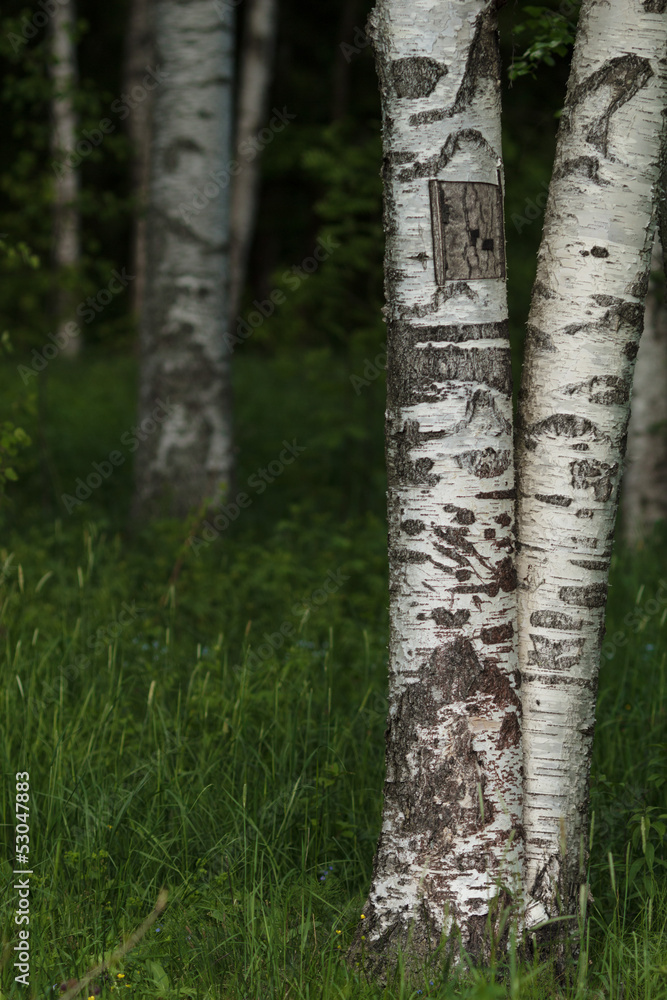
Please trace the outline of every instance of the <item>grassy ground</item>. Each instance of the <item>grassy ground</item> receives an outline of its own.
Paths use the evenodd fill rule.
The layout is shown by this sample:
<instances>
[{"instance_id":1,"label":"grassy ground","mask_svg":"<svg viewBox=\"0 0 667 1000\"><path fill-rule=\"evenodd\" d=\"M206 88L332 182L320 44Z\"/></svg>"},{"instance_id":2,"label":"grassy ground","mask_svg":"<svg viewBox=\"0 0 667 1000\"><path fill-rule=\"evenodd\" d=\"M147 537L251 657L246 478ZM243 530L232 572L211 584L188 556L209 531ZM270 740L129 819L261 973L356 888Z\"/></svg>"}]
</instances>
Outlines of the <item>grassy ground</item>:
<instances>
[{"instance_id":1,"label":"grassy ground","mask_svg":"<svg viewBox=\"0 0 667 1000\"><path fill-rule=\"evenodd\" d=\"M667 811L667 585L660 591L664 538L638 553L618 552L613 561L608 634L601 676L592 788L591 886L595 901L579 967L570 986L557 986L547 964L517 965L382 987L347 969L342 959L362 911L381 819L387 627L381 378L355 396L348 379L353 370L318 353L290 362L240 357L236 367L240 489L294 437L306 450L218 538L187 555L185 526L166 521L132 537L124 528L131 486L131 459L69 515L58 498L108 455L132 426L134 370L127 361L105 359L53 370L40 398L41 428L29 426L36 443L5 509L2 545L0 636L4 644L0 746L2 764L3 908L2 997L46 997L111 952L150 913L162 885L169 890L168 907L102 986L103 994L158 998L213 997L228 1000L443 997L489 998L604 997L613 1000L667 999L667 907L664 815ZM14 774L30 774L30 987L15 983Z\"/></svg>"}]
</instances>

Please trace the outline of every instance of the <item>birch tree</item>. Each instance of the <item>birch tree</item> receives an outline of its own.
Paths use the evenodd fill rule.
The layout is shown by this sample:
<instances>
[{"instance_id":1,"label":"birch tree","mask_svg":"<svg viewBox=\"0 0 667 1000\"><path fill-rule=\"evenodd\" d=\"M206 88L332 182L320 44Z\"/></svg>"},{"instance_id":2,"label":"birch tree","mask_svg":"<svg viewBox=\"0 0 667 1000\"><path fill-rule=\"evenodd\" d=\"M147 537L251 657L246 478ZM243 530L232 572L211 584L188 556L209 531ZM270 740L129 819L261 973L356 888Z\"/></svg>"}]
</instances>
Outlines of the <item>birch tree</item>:
<instances>
[{"instance_id":1,"label":"birch tree","mask_svg":"<svg viewBox=\"0 0 667 1000\"><path fill-rule=\"evenodd\" d=\"M376 54L383 110L388 358L387 448L390 590L389 709L383 820L369 895L351 953L380 969L410 942L410 962L428 956L442 938L458 933L463 948L480 960L489 955L488 921L497 934L499 911L519 894L522 852L520 710L515 642L514 487L510 353L508 341L496 3L483 0L434 3L430 0L379 0L368 23Z\"/></svg>"},{"instance_id":2,"label":"birch tree","mask_svg":"<svg viewBox=\"0 0 667 1000\"><path fill-rule=\"evenodd\" d=\"M162 514L182 516L206 500L216 500L232 474L232 452L229 355L223 340L228 308L228 248L229 226L228 186L219 182L219 172L231 159L234 6L225 3L219 10L208 0L157 0L155 7L156 57L162 81L155 91L148 224L146 298L142 317L139 416L142 442L137 454L134 517ZM161 404L160 419L153 416Z\"/></svg>"},{"instance_id":3,"label":"birch tree","mask_svg":"<svg viewBox=\"0 0 667 1000\"><path fill-rule=\"evenodd\" d=\"M667 310L663 252L656 236L651 267L652 271L645 311L644 328L638 351L634 377L626 463L621 499L625 540L631 544L636 544L646 537L656 523L667 518Z\"/></svg>"},{"instance_id":4,"label":"birch tree","mask_svg":"<svg viewBox=\"0 0 667 1000\"><path fill-rule=\"evenodd\" d=\"M277 19L277 0L250 0L247 10L241 57L236 136L237 158L241 166L233 180L230 225L230 317L233 322L237 314L243 289L257 210L261 160L254 149L253 140L261 128L266 111L276 41ZM255 151L250 159L247 155L247 148Z\"/></svg>"},{"instance_id":5,"label":"birch tree","mask_svg":"<svg viewBox=\"0 0 667 1000\"><path fill-rule=\"evenodd\" d=\"M73 356L80 352L81 336L72 337L66 330L73 317L68 314L73 305L72 297L63 287L63 277L66 285L70 273L80 262L79 170L72 162L77 140L78 121L74 105L74 96L78 78L76 50L74 38L76 26L76 13L74 0L62 0L54 5L51 23L51 43L52 59L50 67L53 90L51 105L51 153L55 178L53 201L53 260L58 286L55 302L58 325L58 339L64 355Z\"/></svg>"},{"instance_id":6,"label":"birch tree","mask_svg":"<svg viewBox=\"0 0 667 1000\"><path fill-rule=\"evenodd\" d=\"M518 622L525 763L524 813L527 893L534 903L532 917L574 915L586 899L587 804L597 682L611 550L628 423L632 376L641 330L654 230L663 114L667 101L665 62L667 19L663 4L647 0L583 0L564 112L561 120L530 313L522 385L518 442Z\"/></svg>"}]
</instances>

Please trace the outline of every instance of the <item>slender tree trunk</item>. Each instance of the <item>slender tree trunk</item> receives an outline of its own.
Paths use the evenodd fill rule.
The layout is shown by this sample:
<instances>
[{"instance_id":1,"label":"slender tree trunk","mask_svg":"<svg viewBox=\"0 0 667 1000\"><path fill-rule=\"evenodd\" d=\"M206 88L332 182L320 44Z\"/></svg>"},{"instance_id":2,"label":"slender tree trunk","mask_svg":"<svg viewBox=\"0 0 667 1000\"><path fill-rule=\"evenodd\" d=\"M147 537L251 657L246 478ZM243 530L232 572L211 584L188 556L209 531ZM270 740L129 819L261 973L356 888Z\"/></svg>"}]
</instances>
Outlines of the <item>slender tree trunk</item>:
<instances>
[{"instance_id":1,"label":"slender tree trunk","mask_svg":"<svg viewBox=\"0 0 667 1000\"><path fill-rule=\"evenodd\" d=\"M147 99L137 102L127 120L127 129L133 148L131 166L131 185L136 204L132 242L132 271L134 278L132 289L134 311L139 317L142 313L146 279L146 212L150 175L150 158L153 91L149 91ZM154 0L131 0L128 25L125 43L125 54L123 70L124 91L131 95L133 88L137 87L146 92L142 82L148 70L155 63Z\"/></svg>"},{"instance_id":2,"label":"slender tree trunk","mask_svg":"<svg viewBox=\"0 0 667 1000\"><path fill-rule=\"evenodd\" d=\"M500 110L500 73L495 4L478 0L443 3L379 0L368 25L375 45L383 108L388 356L387 456L390 580L389 710L383 821L368 901L350 955L382 970L410 940L409 963L430 956L444 934L456 953L456 929L467 952L482 961L491 950L487 920L498 934L498 910L519 894L522 857L520 711L515 643L514 490L511 383L505 275Z\"/></svg>"},{"instance_id":3,"label":"slender tree trunk","mask_svg":"<svg viewBox=\"0 0 667 1000\"><path fill-rule=\"evenodd\" d=\"M76 24L75 0L64 0L56 4L51 21L52 62L51 75L53 84L51 142L51 153L55 178L53 208L53 260L58 288L55 297L55 312L57 317L59 342L64 345L62 351L64 355L73 356L80 352L81 336L72 337L64 330L73 318L70 312L74 305L73 297L68 288L72 271L80 262L79 170L69 165L68 160L75 151L78 124L73 99L78 77L74 35Z\"/></svg>"},{"instance_id":4,"label":"slender tree trunk","mask_svg":"<svg viewBox=\"0 0 667 1000\"><path fill-rule=\"evenodd\" d=\"M657 522L667 519L667 310L663 252L657 235L653 247L652 272L645 312L644 326L635 369L622 500L624 534L628 544L636 544L646 537Z\"/></svg>"},{"instance_id":5,"label":"slender tree trunk","mask_svg":"<svg viewBox=\"0 0 667 1000\"><path fill-rule=\"evenodd\" d=\"M230 224L230 318L235 318L239 308L251 245L257 209L260 175L260 157L256 155L249 159L246 150L254 148L253 142L263 126L266 112L276 38L277 0L249 0L243 40L236 137L236 157L242 167L233 179Z\"/></svg>"},{"instance_id":6,"label":"slender tree trunk","mask_svg":"<svg viewBox=\"0 0 667 1000\"><path fill-rule=\"evenodd\" d=\"M518 437L519 640L525 769L524 819L528 892L536 904L533 916L575 915L585 899L588 791L597 683L610 559L627 428L633 370L641 330L653 238L662 124L667 98L664 60L667 25L663 4L633 0L584 0L558 140L529 319Z\"/></svg>"},{"instance_id":7,"label":"slender tree trunk","mask_svg":"<svg viewBox=\"0 0 667 1000\"><path fill-rule=\"evenodd\" d=\"M217 181L220 168L231 160L231 110L234 34L232 5L221 5L219 10L208 0L156 0L156 56L162 81L155 89L148 237L146 296L141 327L141 362L139 413L142 441L137 453L134 515L141 518L159 514L183 515L206 500L217 500L232 474L232 448L228 351L222 342L228 314L228 188Z\"/></svg>"}]
</instances>

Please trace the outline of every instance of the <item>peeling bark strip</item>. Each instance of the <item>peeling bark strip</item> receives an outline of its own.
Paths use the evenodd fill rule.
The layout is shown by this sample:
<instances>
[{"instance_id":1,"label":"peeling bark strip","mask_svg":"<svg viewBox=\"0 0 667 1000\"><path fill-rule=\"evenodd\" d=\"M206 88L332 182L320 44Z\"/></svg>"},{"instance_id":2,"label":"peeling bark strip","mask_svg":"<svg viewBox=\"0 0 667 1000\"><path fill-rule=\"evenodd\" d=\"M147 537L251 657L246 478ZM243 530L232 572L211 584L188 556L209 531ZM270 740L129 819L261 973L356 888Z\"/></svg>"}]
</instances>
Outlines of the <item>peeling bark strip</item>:
<instances>
[{"instance_id":1,"label":"peeling bark strip","mask_svg":"<svg viewBox=\"0 0 667 1000\"><path fill-rule=\"evenodd\" d=\"M152 158L148 221L146 297L141 326L140 420L148 420L157 398L169 401L171 414L143 441L137 454L134 516L144 518L157 515L183 516L208 498L219 499L221 489L228 485L232 469L232 449L229 386L229 355L222 338L227 325L229 189L210 182L217 169L231 158L231 92L233 73L233 5L225 5L221 14L210 0L156 0L156 57L165 79L155 91ZM184 212L196 193L208 200L204 211Z\"/></svg>"},{"instance_id":2,"label":"peeling bark strip","mask_svg":"<svg viewBox=\"0 0 667 1000\"><path fill-rule=\"evenodd\" d=\"M501 909L519 896L522 859L520 713L515 642L514 491L510 361L504 264L498 52L494 0L435 4L421 0L379 0L370 20L383 101L388 363L387 435L390 604L389 714L383 823L368 902L351 951L379 970L394 962L398 946L405 948L411 931L408 962L427 958L440 940L458 928L466 952L483 962L489 955L488 923L497 928Z\"/></svg>"},{"instance_id":3,"label":"peeling bark strip","mask_svg":"<svg viewBox=\"0 0 667 1000\"><path fill-rule=\"evenodd\" d=\"M667 28L663 4L626 0L584 0L556 153L529 321L520 408L519 461L519 660L521 664L525 774L524 803L529 924L559 913L576 914L585 873L580 867L580 845L588 840L588 787L598 668L607 590L609 559L629 412L629 396L639 336L655 221L654 206L667 86L664 56ZM561 855L563 822L566 848Z\"/></svg>"}]
</instances>

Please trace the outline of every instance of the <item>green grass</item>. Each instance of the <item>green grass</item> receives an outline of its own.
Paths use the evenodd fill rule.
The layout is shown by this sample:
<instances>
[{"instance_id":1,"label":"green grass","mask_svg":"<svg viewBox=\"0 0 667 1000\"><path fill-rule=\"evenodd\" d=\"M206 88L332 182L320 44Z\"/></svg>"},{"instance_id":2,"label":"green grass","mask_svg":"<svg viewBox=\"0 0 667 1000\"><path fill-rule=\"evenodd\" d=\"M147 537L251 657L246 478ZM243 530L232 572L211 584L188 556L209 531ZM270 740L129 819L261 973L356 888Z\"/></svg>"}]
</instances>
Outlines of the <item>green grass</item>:
<instances>
[{"instance_id":1,"label":"green grass","mask_svg":"<svg viewBox=\"0 0 667 1000\"><path fill-rule=\"evenodd\" d=\"M236 366L240 482L271 460L282 439L296 437L308 450L231 527L197 556L188 555L174 574L187 532L185 526L165 521L131 538L123 529L131 488L130 462L69 518L58 504L59 491L105 457L132 422L134 373L127 361L95 361L53 371L43 403L49 416L41 431L46 476L29 454L5 512L0 593L0 637L4 643L0 737L3 783L2 998L56 996L53 984L76 977L113 950L150 913L162 885L170 890L167 910L114 971L103 995L230 1000L446 997L491 998L603 997L612 1000L667 999L667 905L664 822L667 781L667 604L650 613L663 568L664 537L637 553L619 552L613 559L608 634L627 633L602 663L592 786L591 886L595 900L580 962L569 985L558 985L547 962L428 977L381 986L348 969L342 958L362 912L381 818L386 710L387 596L382 451L382 380L357 397L349 391L349 369L322 354L291 362L241 357ZM14 774L30 772L30 988L14 983ZM332 572L338 589L323 601L321 587ZM276 410L263 408L270 389ZM124 601L133 611L119 620Z\"/></svg>"}]
</instances>

